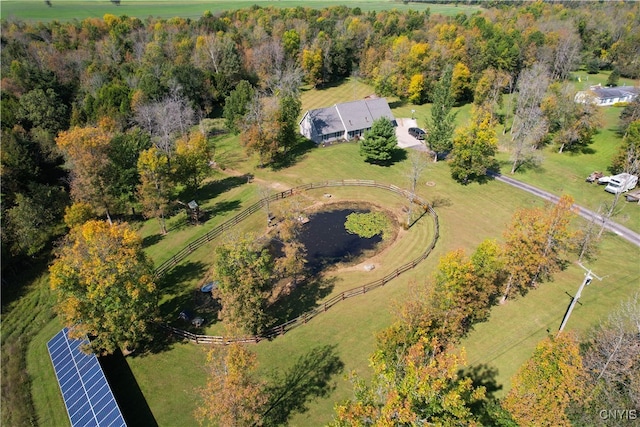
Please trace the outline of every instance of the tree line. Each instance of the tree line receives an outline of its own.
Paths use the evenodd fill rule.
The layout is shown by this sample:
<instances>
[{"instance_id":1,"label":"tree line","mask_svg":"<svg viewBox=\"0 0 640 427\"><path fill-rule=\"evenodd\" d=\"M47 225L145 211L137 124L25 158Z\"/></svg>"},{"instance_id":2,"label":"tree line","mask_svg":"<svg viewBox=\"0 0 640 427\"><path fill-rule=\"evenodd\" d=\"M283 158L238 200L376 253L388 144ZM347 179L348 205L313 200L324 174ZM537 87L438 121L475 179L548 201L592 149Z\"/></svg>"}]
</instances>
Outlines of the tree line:
<instances>
[{"instance_id":1,"label":"tree line","mask_svg":"<svg viewBox=\"0 0 640 427\"><path fill-rule=\"evenodd\" d=\"M97 208L100 213L122 213L139 204L162 223L171 182L149 168L174 169L173 182L195 187L202 178L207 156L202 141L189 127L199 123L204 136L213 130L203 119L224 115L227 130L242 133L242 142L266 164L285 156L297 142L294 121L301 110L297 91L302 81L318 87L354 74L372 84L379 95L394 95L413 103L435 102L446 106L472 102L490 112L489 125L510 119L495 115L504 91L518 91L511 127L513 169L536 159L536 150L550 133L562 151L587 144L598 123L585 108L570 101L564 81L578 65L590 64L590 71L613 69L616 75L634 78L640 75L637 62L637 3L591 4L580 9L539 2L508 8L498 7L467 15L448 17L413 11L364 11L338 6L318 10L300 7L285 9L255 7L216 14L205 12L200 19L141 19L114 15L68 22L28 23L10 19L2 21L2 69L3 195L3 254L29 257L38 253L61 231L64 208L85 189L79 183L82 176L55 140L61 132L72 132L74 128L97 129L108 116L109 145L101 148L103 160L109 162L100 179L90 179L105 200ZM475 147L462 137L455 157L465 172L452 174L465 183L493 165L473 162L470 152L491 153L491 140ZM432 117L429 144L435 152L447 153L453 150L450 124L452 116ZM138 156L153 145L157 148L153 156L168 156L153 167L150 154L143 156L145 172L138 169ZM180 151L179 160L173 166L171 157Z\"/></svg>"}]
</instances>

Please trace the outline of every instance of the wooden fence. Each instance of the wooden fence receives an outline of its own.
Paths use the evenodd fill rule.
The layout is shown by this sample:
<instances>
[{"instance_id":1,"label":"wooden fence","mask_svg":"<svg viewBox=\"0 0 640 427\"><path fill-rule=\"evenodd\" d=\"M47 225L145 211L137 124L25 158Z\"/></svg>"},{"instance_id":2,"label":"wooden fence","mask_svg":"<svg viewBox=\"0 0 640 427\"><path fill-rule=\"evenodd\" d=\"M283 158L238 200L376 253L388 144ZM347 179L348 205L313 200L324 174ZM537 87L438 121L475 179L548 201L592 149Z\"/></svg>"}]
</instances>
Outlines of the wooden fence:
<instances>
[{"instance_id":1,"label":"wooden fence","mask_svg":"<svg viewBox=\"0 0 640 427\"><path fill-rule=\"evenodd\" d=\"M219 236L262 208L268 202L275 201L289 197L299 192L320 188L346 186L374 187L394 192L413 201L423 207L423 214L428 212L434 222L434 236L424 252L411 261L401 266L381 279L344 291L311 310L282 324L272 327L259 336L230 337L199 335L167 325L160 325L174 334L197 344L219 344L226 345L234 342L251 343L256 343L264 339L271 339L307 322L343 300L364 294L382 286L409 270L413 269L422 261L427 258L434 248L439 237L439 223L437 214L430 205L418 197L405 190L393 185L379 183L372 180L341 180L339 181L327 181L302 185L279 193L274 194L257 202L239 214L223 223L189 244L171 258L160 265L155 271L156 277L163 275L194 251L203 245Z\"/></svg>"}]
</instances>

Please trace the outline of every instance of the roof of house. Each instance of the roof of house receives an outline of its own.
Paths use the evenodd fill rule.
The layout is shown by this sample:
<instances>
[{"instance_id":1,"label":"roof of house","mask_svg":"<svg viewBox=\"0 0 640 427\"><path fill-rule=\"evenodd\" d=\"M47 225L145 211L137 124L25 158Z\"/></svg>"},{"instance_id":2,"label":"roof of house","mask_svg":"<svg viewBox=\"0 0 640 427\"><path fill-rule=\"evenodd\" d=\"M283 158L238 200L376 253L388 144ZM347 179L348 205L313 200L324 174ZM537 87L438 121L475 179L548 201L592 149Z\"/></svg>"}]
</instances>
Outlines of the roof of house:
<instances>
[{"instance_id":1,"label":"roof of house","mask_svg":"<svg viewBox=\"0 0 640 427\"><path fill-rule=\"evenodd\" d=\"M329 107L312 110L308 112L310 118L313 122L317 132L320 134L327 134L346 130L350 131L370 128L373 122L381 117L386 117L392 121L395 119L385 98L374 98L342 103Z\"/></svg>"},{"instance_id":2,"label":"roof of house","mask_svg":"<svg viewBox=\"0 0 640 427\"><path fill-rule=\"evenodd\" d=\"M591 89L597 97L601 99L616 98L622 98L631 95L638 95L640 92L640 88L629 86L610 87L592 86Z\"/></svg>"}]
</instances>

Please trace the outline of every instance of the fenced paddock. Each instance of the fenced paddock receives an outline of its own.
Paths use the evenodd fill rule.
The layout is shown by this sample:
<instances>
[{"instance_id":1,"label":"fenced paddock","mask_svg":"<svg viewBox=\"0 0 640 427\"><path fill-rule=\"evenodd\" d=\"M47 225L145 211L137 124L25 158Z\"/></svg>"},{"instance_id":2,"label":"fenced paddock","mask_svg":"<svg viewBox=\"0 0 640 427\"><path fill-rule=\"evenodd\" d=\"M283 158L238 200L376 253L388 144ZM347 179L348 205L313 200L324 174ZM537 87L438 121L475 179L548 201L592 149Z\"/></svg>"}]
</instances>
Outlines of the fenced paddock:
<instances>
[{"instance_id":1,"label":"fenced paddock","mask_svg":"<svg viewBox=\"0 0 640 427\"><path fill-rule=\"evenodd\" d=\"M437 213L427 202L405 190L393 185L381 183L371 180L330 180L321 182L301 185L282 192L276 193L255 203L234 217L226 221L186 246L172 257L158 266L155 271L156 278L162 276L200 247L216 238L263 208L267 203L288 198L298 193L314 189L351 186L376 188L393 192L411 201L422 208L421 213L410 226L427 213L434 222L434 233L430 242L420 255L381 278L360 286L349 289L342 292L301 315L269 329L262 334L253 336L231 337L200 335L167 325L161 326L175 335L197 344L212 344L225 345L236 342L247 343L256 343L266 339L271 339L305 323L344 300L364 294L385 285L402 274L412 269L429 256L439 239L439 223Z\"/></svg>"}]
</instances>

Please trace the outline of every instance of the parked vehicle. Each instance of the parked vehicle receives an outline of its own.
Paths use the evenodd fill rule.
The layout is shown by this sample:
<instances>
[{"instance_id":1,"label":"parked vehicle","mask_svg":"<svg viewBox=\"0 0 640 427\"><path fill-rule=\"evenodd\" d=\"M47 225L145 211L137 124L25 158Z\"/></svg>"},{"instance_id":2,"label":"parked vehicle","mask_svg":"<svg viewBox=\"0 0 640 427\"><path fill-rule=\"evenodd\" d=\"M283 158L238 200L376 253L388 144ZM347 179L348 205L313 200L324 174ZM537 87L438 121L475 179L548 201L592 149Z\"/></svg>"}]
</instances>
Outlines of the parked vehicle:
<instances>
[{"instance_id":1,"label":"parked vehicle","mask_svg":"<svg viewBox=\"0 0 640 427\"><path fill-rule=\"evenodd\" d=\"M638 177L634 175L627 173L622 173L611 177L606 187L605 186L605 191L614 194L618 194L623 193L632 189L636 187L638 181Z\"/></svg>"},{"instance_id":2,"label":"parked vehicle","mask_svg":"<svg viewBox=\"0 0 640 427\"><path fill-rule=\"evenodd\" d=\"M408 133L415 138L419 140L424 140L425 136L425 131L419 128L415 127L412 127L408 129Z\"/></svg>"},{"instance_id":3,"label":"parked vehicle","mask_svg":"<svg viewBox=\"0 0 640 427\"><path fill-rule=\"evenodd\" d=\"M603 173L598 171L594 171L586 178L586 182L591 183L598 181L598 180L604 176L604 174Z\"/></svg>"}]
</instances>

